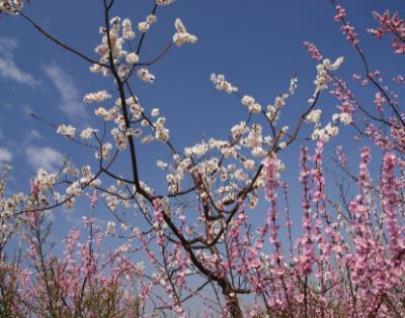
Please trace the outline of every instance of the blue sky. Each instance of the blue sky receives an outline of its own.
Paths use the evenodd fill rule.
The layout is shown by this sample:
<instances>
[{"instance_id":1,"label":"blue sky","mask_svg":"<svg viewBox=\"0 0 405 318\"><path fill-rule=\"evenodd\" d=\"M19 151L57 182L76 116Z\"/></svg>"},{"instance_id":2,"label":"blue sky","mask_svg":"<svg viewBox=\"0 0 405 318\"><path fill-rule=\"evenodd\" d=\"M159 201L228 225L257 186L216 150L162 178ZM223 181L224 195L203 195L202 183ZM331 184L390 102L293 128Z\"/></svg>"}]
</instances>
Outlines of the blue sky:
<instances>
[{"instance_id":1,"label":"blue sky","mask_svg":"<svg viewBox=\"0 0 405 318\"><path fill-rule=\"evenodd\" d=\"M159 107L167 119L172 138L179 147L192 144L205 137L225 138L233 125L246 117L246 112L237 99L215 90L208 79L211 72L224 73L229 80L240 87L241 91L252 95L263 105L271 104L277 95L287 90L290 77L296 73L300 81L296 96L292 97L284 112L282 122L291 125L306 106L306 101L312 95L315 66L302 45L303 40L316 43L325 57L336 58L343 55L347 59L338 74L350 80L352 72L363 72L359 59L345 40L333 18L334 10L327 0L286 0L280 1L258 0L177 0L174 5L158 10L158 22L148 34L141 60L148 60L158 54L166 43L170 42L174 32L173 21L180 16L190 32L199 36L199 42L195 45L173 50L152 69L157 78L155 85L147 85L134 79L135 90L145 108ZM0 159L9 160L13 168L10 190L28 190L28 179L40 165L53 169L58 167L64 156L73 157L78 164L87 163L93 156L55 133L48 125L30 118L26 113L31 111L56 124L69 123L81 128L88 125L101 126L93 114L94 107L82 103L83 97L87 92L113 88L111 82L89 72L87 63L49 42L20 17L3 16L0 20L0 82L1 88L0 111ZM49 32L74 47L95 58L94 48L99 42L98 28L103 22L101 1L72 0L68 1L34 0L25 9L25 13ZM347 9L349 17L359 32L362 46L367 53L372 68L382 69L389 77L404 71L404 58L392 55L388 38L377 43L365 30L376 25L370 13L374 10L381 11L387 8L405 15L405 2L401 0L341 1ZM151 9L152 0L118 0L112 14L131 18L134 24L144 19ZM169 153L159 152L152 146L144 146L139 155L142 167L142 177L151 182L161 182L160 175L154 167L155 160L168 158ZM296 147L284 155L287 164L286 179L296 184L297 151ZM352 147L350 130L328 145L331 149L338 143ZM336 103L329 98L322 98L320 104L326 114L334 112ZM299 194L299 188L291 187L293 197ZM370 97L364 96L365 103L371 103Z\"/></svg>"}]
</instances>

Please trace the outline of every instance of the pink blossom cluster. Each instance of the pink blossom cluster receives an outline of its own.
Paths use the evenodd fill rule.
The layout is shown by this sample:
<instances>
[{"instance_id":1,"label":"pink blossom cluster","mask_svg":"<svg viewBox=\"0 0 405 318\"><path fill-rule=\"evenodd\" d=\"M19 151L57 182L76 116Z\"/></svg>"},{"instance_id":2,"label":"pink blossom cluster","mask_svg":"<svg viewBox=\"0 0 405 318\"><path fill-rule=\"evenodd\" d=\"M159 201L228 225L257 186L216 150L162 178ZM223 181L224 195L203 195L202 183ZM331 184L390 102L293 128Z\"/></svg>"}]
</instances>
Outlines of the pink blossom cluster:
<instances>
[{"instance_id":1,"label":"pink blossom cluster","mask_svg":"<svg viewBox=\"0 0 405 318\"><path fill-rule=\"evenodd\" d=\"M388 34L392 34L392 46L394 53L399 54L405 54L405 20L401 18L398 12L392 14L387 10L382 14L375 12L373 13L374 17L379 24L379 28L372 28L368 29L368 32L375 36L378 39L382 38L383 35Z\"/></svg>"}]
</instances>

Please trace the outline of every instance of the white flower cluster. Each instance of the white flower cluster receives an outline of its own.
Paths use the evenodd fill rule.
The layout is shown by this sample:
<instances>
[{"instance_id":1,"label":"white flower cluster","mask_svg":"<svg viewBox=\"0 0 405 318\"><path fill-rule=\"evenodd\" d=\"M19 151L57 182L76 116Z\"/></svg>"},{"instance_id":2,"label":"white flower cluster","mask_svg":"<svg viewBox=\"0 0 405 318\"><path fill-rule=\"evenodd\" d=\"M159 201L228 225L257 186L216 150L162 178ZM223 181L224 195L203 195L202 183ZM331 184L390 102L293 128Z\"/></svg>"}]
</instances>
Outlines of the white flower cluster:
<instances>
[{"instance_id":1,"label":"white flower cluster","mask_svg":"<svg viewBox=\"0 0 405 318\"><path fill-rule=\"evenodd\" d=\"M151 111L151 116L154 117L160 116L160 112L159 108L153 108Z\"/></svg>"},{"instance_id":2,"label":"white flower cluster","mask_svg":"<svg viewBox=\"0 0 405 318\"><path fill-rule=\"evenodd\" d=\"M10 15L14 15L18 14L18 10L19 12L23 7L23 0L0 0L0 12L2 11Z\"/></svg>"},{"instance_id":3,"label":"white flower cluster","mask_svg":"<svg viewBox=\"0 0 405 318\"><path fill-rule=\"evenodd\" d=\"M245 138L241 139L241 145L247 148L251 148L251 154L255 157L262 157L266 156L267 152L263 149L263 143L264 139L262 133L262 128L259 124L254 124L249 128L249 132Z\"/></svg>"},{"instance_id":4,"label":"white flower cluster","mask_svg":"<svg viewBox=\"0 0 405 318\"><path fill-rule=\"evenodd\" d=\"M294 77L290 79L289 91L289 95L291 96L294 95L295 92L298 86L298 78L296 77Z\"/></svg>"},{"instance_id":5,"label":"white flower cluster","mask_svg":"<svg viewBox=\"0 0 405 318\"><path fill-rule=\"evenodd\" d=\"M76 201L76 197L80 196L83 192L83 189L88 186L96 187L101 185L101 180L95 177L91 170L91 166L84 166L80 169L81 173L81 177L70 183L65 192L65 196L57 195L57 201L59 202L64 201L65 206L69 208L73 207ZM64 170L64 172L77 177L79 174L78 169L72 168L74 167L69 167L69 171Z\"/></svg>"},{"instance_id":6,"label":"white flower cluster","mask_svg":"<svg viewBox=\"0 0 405 318\"><path fill-rule=\"evenodd\" d=\"M86 104L87 103L101 102L111 98L112 96L105 90L100 90L102 91L93 92L88 94L84 96L83 100Z\"/></svg>"},{"instance_id":7,"label":"white flower cluster","mask_svg":"<svg viewBox=\"0 0 405 318\"><path fill-rule=\"evenodd\" d=\"M338 114L333 114L332 119L335 122L340 122L344 124L346 126L350 125L352 122L352 117L350 113L346 112L342 112Z\"/></svg>"},{"instance_id":8,"label":"white flower cluster","mask_svg":"<svg viewBox=\"0 0 405 318\"><path fill-rule=\"evenodd\" d=\"M198 41L198 39L195 35L188 33L181 19L177 18L175 21L175 26L176 32L173 36L173 41L177 46L181 46L187 43L194 44Z\"/></svg>"},{"instance_id":9,"label":"white flower cluster","mask_svg":"<svg viewBox=\"0 0 405 318\"><path fill-rule=\"evenodd\" d=\"M232 138L235 140L237 140L241 135L247 131L247 129L246 122L242 121L238 124L234 125L231 129Z\"/></svg>"},{"instance_id":10,"label":"white flower cluster","mask_svg":"<svg viewBox=\"0 0 405 318\"><path fill-rule=\"evenodd\" d=\"M175 0L156 0L156 4L160 5L161 6L166 6L171 4L175 2Z\"/></svg>"},{"instance_id":11,"label":"white flower cluster","mask_svg":"<svg viewBox=\"0 0 405 318\"><path fill-rule=\"evenodd\" d=\"M138 30L142 33L146 33L150 28L153 24L157 22L157 17L154 15L148 15L146 18L146 20L139 23L138 24Z\"/></svg>"},{"instance_id":12,"label":"white flower cluster","mask_svg":"<svg viewBox=\"0 0 405 318\"><path fill-rule=\"evenodd\" d=\"M219 90L223 91L229 94L231 94L239 91L238 87L232 86L233 85L229 82L225 80L225 76L222 74L217 74L213 73L210 77L211 82L214 84L216 89Z\"/></svg>"},{"instance_id":13,"label":"white flower cluster","mask_svg":"<svg viewBox=\"0 0 405 318\"><path fill-rule=\"evenodd\" d=\"M146 68L140 68L137 72L138 77L144 82L149 83L153 83L155 80L155 75L154 75Z\"/></svg>"},{"instance_id":14,"label":"white flower cluster","mask_svg":"<svg viewBox=\"0 0 405 318\"><path fill-rule=\"evenodd\" d=\"M134 52L130 53L126 56L126 62L129 64L133 65L139 63L139 59L140 60L138 55Z\"/></svg>"},{"instance_id":15,"label":"white flower cluster","mask_svg":"<svg viewBox=\"0 0 405 318\"><path fill-rule=\"evenodd\" d=\"M290 79L289 90L288 88L288 93L284 93L279 96L276 97L273 104L269 104L267 107L266 115L269 120L273 122L277 121L279 117L281 109L285 106L287 99L294 94L297 88L298 84L298 77L294 77Z\"/></svg>"},{"instance_id":16,"label":"white flower cluster","mask_svg":"<svg viewBox=\"0 0 405 318\"><path fill-rule=\"evenodd\" d=\"M116 223L111 221L110 220L107 224L106 234L109 235L114 235L116 231Z\"/></svg>"},{"instance_id":17,"label":"white flower cluster","mask_svg":"<svg viewBox=\"0 0 405 318\"><path fill-rule=\"evenodd\" d=\"M128 41L128 40L132 40L136 35L134 31L133 31L131 19L127 18L123 20L122 25L122 34L124 39Z\"/></svg>"},{"instance_id":18,"label":"white flower cluster","mask_svg":"<svg viewBox=\"0 0 405 318\"><path fill-rule=\"evenodd\" d=\"M110 44L113 62L116 66L117 72L121 78L125 78L129 73L133 65L139 63L139 58L137 54L133 52L128 52L123 49L125 42L130 41L135 37L135 32L133 31L131 19L126 18L121 22L121 17L115 17L110 20L109 38L108 36L106 28L100 28L100 34L102 34L102 42L95 48L95 52L100 55L99 64L95 64L90 67L90 71L96 73L102 73L105 77L110 73L110 69L100 64L109 65L110 63Z\"/></svg>"},{"instance_id":19,"label":"white flower cluster","mask_svg":"<svg viewBox=\"0 0 405 318\"><path fill-rule=\"evenodd\" d=\"M305 119L306 121L315 125L314 130L311 136L312 140L319 140L326 143L333 137L337 136L339 132L338 124L341 123L346 126L352 124L352 119L351 114L347 112L343 112L339 114L332 114L332 122L330 122L323 128L321 128L320 120L321 116L322 110L318 109L314 109L308 114Z\"/></svg>"},{"instance_id":20,"label":"white flower cluster","mask_svg":"<svg viewBox=\"0 0 405 318\"><path fill-rule=\"evenodd\" d=\"M106 121L110 121L111 120L115 117L116 110L117 109L113 108L109 110L108 110L103 107L98 107L100 108L95 109L95 115L101 118Z\"/></svg>"},{"instance_id":21,"label":"white flower cluster","mask_svg":"<svg viewBox=\"0 0 405 318\"><path fill-rule=\"evenodd\" d=\"M144 110L139 103L138 99L134 97L131 97L126 100L126 103L129 109L133 120L137 120L141 118Z\"/></svg>"},{"instance_id":22,"label":"white flower cluster","mask_svg":"<svg viewBox=\"0 0 405 318\"><path fill-rule=\"evenodd\" d=\"M331 139L330 138L337 136L339 132L339 128L336 126L330 123L329 123L323 128L315 128L315 129L312 134L311 137L313 140L319 140L326 143L327 142Z\"/></svg>"},{"instance_id":23,"label":"white flower cluster","mask_svg":"<svg viewBox=\"0 0 405 318\"><path fill-rule=\"evenodd\" d=\"M44 192L52 188L55 184L58 178L56 173L50 173L45 170L46 169L40 168L39 168L35 177L32 182L37 186L40 192Z\"/></svg>"},{"instance_id":24,"label":"white flower cluster","mask_svg":"<svg viewBox=\"0 0 405 318\"><path fill-rule=\"evenodd\" d=\"M110 143L104 143L99 151L98 150L95 154L96 159L106 159L108 158L110 153L113 148L113 145Z\"/></svg>"},{"instance_id":25,"label":"white flower cluster","mask_svg":"<svg viewBox=\"0 0 405 318\"><path fill-rule=\"evenodd\" d=\"M198 143L191 147L186 147L184 150L185 155L188 157L194 156L198 158L203 156L207 153L209 149L209 146L205 141Z\"/></svg>"},{"instance_id":26,"label":"white flower cluster","mask_svg":"<svg viewBox=\"0 0 405 318\"><path fill-rule=\"evenodd\" d=\"M63 125L59 125L56 132L59 134L60 134L69 138L73 138L75 134L76 130L76 128L71 125L67 125L61 124Z\"/></svg>"},{"instance_id":27,"label":"white flower cluster","mask_svg":"<svg viewBox=\"0 0 405 318\"><path fill-rule=\"evenodd\" d=\"M127 148L128 142L127 136L118 128L116 127L111 130L111 133L115 141L116 146L118 150L124 150Z\"/></svg>"},{"instance_id":28,"label":"white flower cluster","mask_svg":"<svg viewBox=\"0 0 405 318\"><path fill-rule=\"evenodd\" d=\"M94 129L90 127L86 127L88 128L83 129L80 135L80 138L84 140L87 140L93 137L99 131L96 129Z\"/></svg>"},{"instance_id":29,"label":"white flower cluster","mask_svg":"<svg viewBox=\"0 0 405 318\"><path fill-rule=\"evenodd\" d=\"M73 183L66 188L66 193L69 198L74 199L75 196L79 196L82 192L82 190L81 185L79 181L74 181Z\"/></svg>"},{"instance_id":30,"label":"white flower cluster","mask_svg":"<svg viewBox=\"0 0 405 318\"><path fill-rule=\"evenodd\" d=\"M328 72L337 70L342 64L344 60L344 58L342 57L338 57L334 63L333 63L328 59L324 59L321 63L317 65L317 76L314 82L314 84L316 88L316 92L318 92L327 89L328 85L328 84L331 80L330 76Z\"/></svg>"},{"instance_id":31,"label":"white flower cluster","mask_svg":"<svg viewBox=\"0 0 405 318\"><path fill-rule=\"evenodd\" d=\"M306 116L305 120L310 123L317 124L320 122L321 114L322 114L322 110L320 109L314 109Z\"/></svg>"},{"instance_id":32,"label":"white flower cluster","mask_svg":"<svg viewBox=\"0 0 405 318\"><path fill-rule=\"evenodd\" d=\"M249 111L255 113L260 113L262 108L260 104L256 102L254 98L253 97L248 95L244 95L242 98L241 103L248 108Z\"/></svg>"},{"instance_id":33,"label":"white flower cluster","mask_svg":"<svg viewBox=\"0 0 405 318\"><path fill-rule=\"evenodd\" d=\"M164 117L159 117L154 124L155 132L155 139L162 142L165 142L169 140L169 128L168 130L165 126L166 120Z\"/></svg>"},{"instance_id":34,"label":"white flower cluster","mask_svg":"<svg viewBox=\"0 0 405 318\"><path fill-rule=\"evenodd\" d=\"M31 194L30 198L29 203L37 205L39 203L44 204L48 204L48 198L47 191L53 188L58 178L56 173L49 173L45 170L43 168L39 168L36 175L31 182ZM54 197L57 197L57 193L53 192Z\"/></svg>"}]
</instances>

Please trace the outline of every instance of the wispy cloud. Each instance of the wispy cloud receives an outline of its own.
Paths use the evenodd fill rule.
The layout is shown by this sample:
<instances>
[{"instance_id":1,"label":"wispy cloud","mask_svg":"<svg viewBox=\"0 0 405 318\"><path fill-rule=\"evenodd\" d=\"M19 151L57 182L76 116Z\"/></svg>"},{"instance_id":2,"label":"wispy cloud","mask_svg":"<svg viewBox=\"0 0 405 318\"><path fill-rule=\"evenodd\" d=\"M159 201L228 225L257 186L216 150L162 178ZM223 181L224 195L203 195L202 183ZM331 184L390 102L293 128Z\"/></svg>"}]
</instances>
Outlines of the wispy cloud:
<instances>
[{"instance_id":1,"label":"wispy cloud","mask_svg":"<svg viewBox=\"0 0 405 318\"><path fill-rule=\"evenodd\" d=\"M0 37L0 76L1 76L7 79L13 80L19 83L24 84L31 86L34 86L40 83L33 76L26 72L20 69L16 64L14 56L14 52L18 47L18 43L15 39L3 37Z\"/></svg>"},{"instance_id":2,"label":"wispy cloud","mask_svg":"<svg viewBox=\"0 0 405 318\"><path fill-rule=\"evenodd\" d=\"M52 64L44 67L45 72L52 82L58 91L60 95L61 99L59 107L66 115L72 118L82 117L86 117L86 112L85 107L81 100L81 96L72 78L67 74L58 66L56 64Z\"/></svg>"},{"instance_id":3,"label":"wispy cloud","mask_svg":"<svg viewBox=\"0 0 405 318\"><path fill-rule=\"evenodd\" d=\"M28 145L32 144L33 141L37 139L42 139L42 136L40 132L39 132L35 129L31 129L30 131L26 131L25 134L24 140L24 144Z\"/></svg>"},{"instance_id":4,"label":"wispy cloud","mask_svg":"<svg viewBox=\"0 0 405 318\"><path fill-rule=\"evenodd\" d=\"M5 148L1 148L0 146L0 161L7 161L7 162L11 161L12 157L12 153Z\"/></svg>"},{"instance_id":5,"label":"wispy cloud","mask_svg":"<svg viewBox=\"0 0 405 318\"><path fill-rule=\"evenodd\" d=\"M43 168L48 171L55 171L62 166L65 157L61 153L54 149L49 147L45 147L29 146L26 150L26 154L28 162L30 163L32 167L36 169Z\"/></svg>"}]
</instances>

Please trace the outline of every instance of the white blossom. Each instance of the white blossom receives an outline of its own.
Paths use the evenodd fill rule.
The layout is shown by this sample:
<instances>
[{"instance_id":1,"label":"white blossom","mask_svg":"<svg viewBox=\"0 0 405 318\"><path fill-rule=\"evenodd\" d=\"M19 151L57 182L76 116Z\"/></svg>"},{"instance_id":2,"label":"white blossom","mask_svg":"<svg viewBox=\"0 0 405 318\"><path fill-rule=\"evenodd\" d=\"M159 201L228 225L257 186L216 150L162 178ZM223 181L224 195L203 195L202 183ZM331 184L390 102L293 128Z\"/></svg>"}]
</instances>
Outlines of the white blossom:
<instances>
[{"instance_id":1,"label":"white blossom","mask_svg":"<svg viewBox=\"0 0 405 318\"><path fill-rule=\"evenodd\" d=\"M160 115L160 111L159 108L153 108L151 112L151 116L154 117L156 117Z\"/></svg>"},{"instance_id":2,"label":"white blossom","mask_svg":"<svg viewBox=\"0 0 405 318\"><path fill-rule=\"evenodd\" d=\"M56 132L59 134L60 134L69 138L73 138L75 134L76 130L76 128L70 125L66 125L62 124L63 125L59 125Z\"/></svg>"},{"instance_id":3,"label":"white blossom","mask_svg":"<svg viewBox=\"0 0 405 318\"><path fill-rule=\"evenodd\" d=\"M116 127L111 130L111 133L114 138L116 146L118 150L125 150L128 144L128 140L126 136L120 129Z\"/></svg>"},{"instance_id":4,"label":"white blossom","mask_svg":"<svg viewBox=\"0 0 405 318\"><path fill-rule=\"evenodd\" d=\"M128 18L127 18L123 20L122 25L123 38L126 40L130 40L134 38L135 37L135 33L132 28L132 23L130 19Z\"/></svg>"},{"instance_id":5,"label":"white blossom","mask_svg":"<svg viewBox=\"0 0 405 318\"><path fill-rule=\"evenodd\" d=\"M7 14L12 15L16 15L23 7L23 0L1 0L0 3L0 12L3 11Z\"/></svg>"},{"instance_id":6,"label":"white blossom","mask_svg":"<svg viewBox=\"0 0 405 318\"><path fill-rule=\"evenodd\" d=\"M112 113L103 107L100 107L95 110L95 115L100 117L104 120L106 121L114 119Z\"/></svg>"},{"instance_id":7,"label":"white blossom","mask_svg":"<svg viewBox=\"0 0 405 318\"><path fill-rule=\"evenodd\" d=\"M198 41L198 37L187 32L187 30L182 22L178 17L175 21L175 26L176 32L173 36L173 41L177 46L181 46L187 43L194 44Z\"/></svg>"},{"instance_id":8,"label":"white blossom","mask_svg":"<svg viewBox=\"0 0 405 318\"><path fill-rule=\"evenodd\" d=\"M97 102L101 102L107 99L109 99L111 98L111 94L104 90L100 90L102 91L93 92L86 95L85 96L83 99L84 102L89 103Z\"/></svg>"},{"instance_id":9,"label":"white blossom","mask_svg":"<svg viewBox=\"0 0 405 318\"><path fill-rule=\"evenodd\" d=\"M214 87L218 90L221 90L229 94L231 94L235 92L238 92L238 87L233 86L231 83L225 80L225 76L222 74L218 74L212 73L210 77L211 82L216 86Z\"/></svg>"},{"instance_id":10,"label":"white blossom","mask_svg":"<svg viewBox=\"0 0 405 318\"><path fill-rule=\"evenodd\" d=\"M126 62L129 64L137 64L139 61L139 56L134 52L127 54L126 58Z\"/></svg>"},{"instance_id":11,"label":"white blossom","mask_svg":"<svg viewBox=\"0 0 405 318\"><path fill-rule=\"evenodd\" d=\"M322 110L320 109L314 109L307 115L305 119L306 121L311 123L318 124L320 121Z\"/></svg>"},{"instance_id":12,"label":"white blossom","mask_svg":"<svg viewBox=\"0 0 405 318\"><path fill-rule=\"evenodd\" d=\"M84 129L83 129L80 135L81 139L86 140L90 139L90 138L94 137L94 134L98 132L96 131L98 130L88 127Z\"/></svg>"},{"instance_id":13,"label":"white blossom","mask_svg":"<svg viewBox=\"0 0 405 318\"><path fill-rule=\"evenodd\" d=\"M314 82L316 88L315 92L318 92L327 89L328 85L328 84L331 80L331 78L328 72L337 70L342 64L344 60L344 58L343 57L339 57L334 63L331 63L329 59L324 59L321 63L317 65L317 76Z\"/></svg>"},{"instance_id":14,"label":"white blossom","mask_svg":"<svg viewBox=\"0 0 405 318\"><path fill-rule=\"evenodd\" d=\"M115 234L116 229L116 225L115 222L109 221L107 224L106 234L108 235L112 235Z\"/></svg>"},{"instance_id":15,"label":"white blossom","mask_svg":"<svg viewBox=\"0 0 405 318\"><path fill-rule=\"evenodd\" d=\"M102 145L101 152L101 154L99 149L95 154L96 159L102 159L100 158L107 159L113 147L111 143L105 143Z\"/></svg>"},{"instance_id":16,"label":"white blossom","mask_svg":"<svg viewBox=\"0 0 405 318\"><path fill-rule=\"evenodd\" d=\"M153 24L157 22L157 17L154 15L148 15L146 18L146 20L139 23L138 24L138 30L142 33L144 33L148 31Z\"/></svg>"},{"instance_id":17,"label":"white blossom","mask_svg":"<svg viewBox=\"0 0 405 318\"><path fill-rule=\"evenodd\" d=\"M285 142L280 142L278 146L280 149L285 149L287 145L287 143Z\"/></svg>"},{"instance_id":18,"label":"white blossom","mask_svg":"<svg viewBox=\"0 0 405 318\"><path fill-rule=\"evenodd\" d=\"M336 121L340 121L342 123L346 126L351 124L352 122L352 117L350 113L346 112L343 112L339 114L335 114L332 116L332 120L336 122Z\"/></svg>"},{"instance_id":19,"label":"white blossom","mask_svg":"<svg viewBox=\"0 0 405 318\"><path fill-rule=\"evenodd\" d=\"M246 96L243 96L241 101L244 106L248 107L248 109L250 112L257 113L261 112L262 107L261 106L261 105L256 102L254 98L248 95L244 95Z\"/></svg>"},{"instance_id":20,"label":"white blossom","mask_svg":"<svg viewBox=\"0 0 405 318\"><path fill-rule=\"evenodd\" d=\"M137 72L138 77L143 81L147 83L153 83L155 81L155 77L148 69L144 68L140 68Z\"/></svg>"},{"instance_id":21,"label":"white blossom","mask_svg":"<svg viewBox=\"0 0 405 318\"><path fill-rule=\"evenodd\" d=\"M175 2L175 0L156 0L156 4L160 5L161 6L166 6L171 4Z\"/></svg>"},{"instance_id":22,"label":"white blossom","mask_svg":"<svg viewBox=\"0 0 405 318\"><path fill-rule=\"evenodd\" d=\"M323 128L316 128L313 132L311 136L312 139L315 140L319 140L326 143L327 142L331 139L330 138L337 136L339 132L339 128L331 123L329 123Z\"/></svg>"},{"instance_id":23,"label":"white blossom","mask_svg":"<svg viewBox=\"0 0 405 318\"><path fill-rule=\"evenodd\" d=\"M168 166L168 164L160 160L159 159L156 163L157 167L163 170L167 168Z\"/></svg>"}]
</instances>

